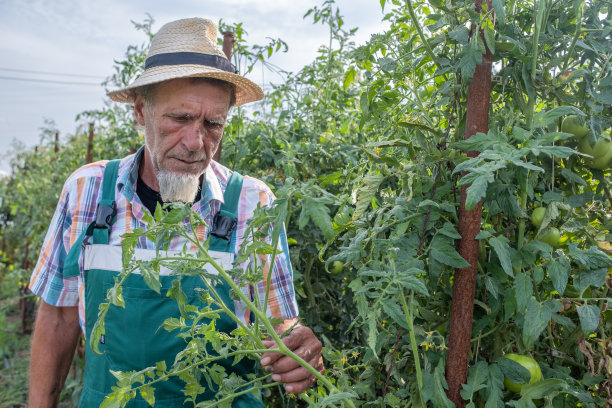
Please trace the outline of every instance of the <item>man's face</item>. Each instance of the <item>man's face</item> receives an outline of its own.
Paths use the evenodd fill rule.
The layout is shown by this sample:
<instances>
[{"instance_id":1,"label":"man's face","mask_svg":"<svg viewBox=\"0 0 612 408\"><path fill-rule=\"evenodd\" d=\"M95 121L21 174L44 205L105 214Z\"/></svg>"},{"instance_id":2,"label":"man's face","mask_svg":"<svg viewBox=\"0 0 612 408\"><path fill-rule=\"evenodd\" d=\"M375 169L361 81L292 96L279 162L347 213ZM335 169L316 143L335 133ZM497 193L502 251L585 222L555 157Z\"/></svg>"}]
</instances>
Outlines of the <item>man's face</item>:
<instances>
[{"instance_id":1,"label":"man's face","mask_svg":"<svg viewBox=\"0 0 612 408\"><path fill-rule=\"evenodd\" d=\"M138 123L145 127L145 136L147 152L141 174L145 182L152 188L159 189L157 178L160 171L177 175L199 177L208 166L220 143L228 112L230 99L230 93L223 88L207 82L192 82L187 79L176 79L159 84L155 90L151 103L147 104L139 95L135 101L134 112Z\"/></svg>"}]
</instances>

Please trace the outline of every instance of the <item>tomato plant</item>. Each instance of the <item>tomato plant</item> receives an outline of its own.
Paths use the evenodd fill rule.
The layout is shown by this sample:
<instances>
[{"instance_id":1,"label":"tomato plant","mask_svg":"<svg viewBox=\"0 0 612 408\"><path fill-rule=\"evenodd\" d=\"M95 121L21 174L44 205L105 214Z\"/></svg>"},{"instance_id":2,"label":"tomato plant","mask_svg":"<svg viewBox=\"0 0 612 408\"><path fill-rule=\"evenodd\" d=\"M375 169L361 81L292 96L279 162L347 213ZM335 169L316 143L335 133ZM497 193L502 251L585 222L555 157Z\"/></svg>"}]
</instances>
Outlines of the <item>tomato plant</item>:
<instances>
[{"instance_id":1,"label":"tomato plant","mask_svg":"<svg viewBox=\"0 0 612 408\"><path fill-rule=\"evenodd\" d=\"M610 330L610 255L598 243L612 241L610 172L607 161L607 130L612 124L611 18L609 5L603 1L493 2L478 12L470 1L393 1L381 1L389 28L358 47L332 0L310 10L306 15L329 29L329 41L313 62L271 89L262 105L233 111L225 131L221 163L261 179L275 189L278 199L275 207L286 225L301 316L325 343L326 377L344 395L368 406L452 406L446 395L449 314L454 277L468 264L458 253L460 188L466 186L465 206L483 206L478 245L479 255L469 374L460 396L471 406L530 406L537 398L549 406L604 406L612 397ZM63 178L83 161L87 140L83 128L55 154L49 134L36 153L24 148L14 155L15 170L11 178L0 181L2 236L6 251L5 271L24 257L24 236L31 245L30 258L34 262ZM95 119L103 144L97 145L96 159L122 156L141 140L126 107L112 107L84 114L81 119ZM467 90L475 69L487 47L494 55L489 130L465 140ZM516 370L501 357L513 354L532 355L541 369L542 381L524 386L520 394L504 392L504 377L511 378ZM256 61L284 47L279 40L258 48L248 47L241 24L227 26L238 33L234 59L245 73ZM296 400L275 389L267 398L268 405L288 407L309 404L336 392L323 386ZM130 48L112 81L130 80L142 66L142 48ZM569 127L569 116L582 117L589 132ZM588 148L599 154L593 163L575 153ZM329 266L345 265L340 275L328 273Z\"/></svg>"}]
</instances>

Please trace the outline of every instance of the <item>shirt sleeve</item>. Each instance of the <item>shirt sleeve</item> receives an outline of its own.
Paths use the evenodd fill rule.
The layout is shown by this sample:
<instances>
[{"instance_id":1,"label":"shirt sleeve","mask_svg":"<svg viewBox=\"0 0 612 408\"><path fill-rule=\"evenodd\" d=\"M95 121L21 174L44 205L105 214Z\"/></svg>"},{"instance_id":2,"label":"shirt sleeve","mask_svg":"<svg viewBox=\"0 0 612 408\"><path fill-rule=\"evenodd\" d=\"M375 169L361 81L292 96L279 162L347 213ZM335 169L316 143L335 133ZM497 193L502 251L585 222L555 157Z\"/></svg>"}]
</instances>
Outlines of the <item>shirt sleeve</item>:
<instances>
[{"instance_id":1,"label":"shirt sleeve","mask_svg":"<svg viewBox=\"0 0 612 408\"><path fill-rule=\"evenodd\" d=\"M248 268L257 265L263 274L263 278L255 287L247 288L248 292L243 292L255 301L255 289L263 308L265 302L268 277L270 282L266 312L267 316L272 318L289 319L298 318L298 310L293 281L293 271L291 267L287 235L283 225L279 236L277 252L272 262L272 255L259 255L257 259L250 259L251 265L242 264L241 268ZM258 205L262 207L270 207L276 198L271 191L267 188L258 191L256 202L252 194L247 193L247 201L251 194L251 203L254 209ZM238 315L243 317L246 322L250 321L249 310L236 310ZM268 243L272 243L272 233L273 227L271 227L267 239ZM242 305L236 305L240 309ZM245 237L246 241L250 237Z\"/></svg>"},{"instance_id":2,"label":"shirt sleeve","mask_svg":"<svg viewBox=\"0 0 612 408\"><path fill-rule=\"evenodd\" d=\"M57 206L48 230L36 265L32 274L29 287L32 292L42 298L46 303L56 306L73 306L77 304L78 298L78 278L63 278L63 267L67 253L65 244L70 242L71 216L69 212L70 192L70 185L68 181L64 186Z\"/></svg>"}]
</instances>

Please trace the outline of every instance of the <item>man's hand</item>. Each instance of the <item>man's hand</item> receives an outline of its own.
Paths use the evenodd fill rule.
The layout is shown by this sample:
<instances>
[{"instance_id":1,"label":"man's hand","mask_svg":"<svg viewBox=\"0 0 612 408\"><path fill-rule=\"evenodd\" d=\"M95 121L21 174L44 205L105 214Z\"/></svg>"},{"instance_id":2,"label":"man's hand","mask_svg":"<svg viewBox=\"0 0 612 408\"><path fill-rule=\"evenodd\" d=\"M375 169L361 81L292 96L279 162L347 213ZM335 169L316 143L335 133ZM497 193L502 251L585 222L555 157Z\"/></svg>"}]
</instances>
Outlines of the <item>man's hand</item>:
<instances>
[{"instance_id":1,"label":"man's hand","mask_svg":"<svg viewBox=\"0 0 612 408\"><path fill-rule=\"evenodd\" d=\"M262 356L261 363L265 370L273 373L272 380L285 383L285 390L290 393L301 393L310 387L317 379L305 368L301 366L294 360L280 353L266 353ZM319 372L323 373L324 369L323 361L321 353L322 349L322 344L316 337L310 328L298 324L291 332L291 333L282 339L284 344L297 355L307 362ZM280 334L290 327L296 321L292 320L276 327L276 331ZM276 348L276 343L271 340L267 340L262 343L268 348Z\"/></svg>"}]
</instances>

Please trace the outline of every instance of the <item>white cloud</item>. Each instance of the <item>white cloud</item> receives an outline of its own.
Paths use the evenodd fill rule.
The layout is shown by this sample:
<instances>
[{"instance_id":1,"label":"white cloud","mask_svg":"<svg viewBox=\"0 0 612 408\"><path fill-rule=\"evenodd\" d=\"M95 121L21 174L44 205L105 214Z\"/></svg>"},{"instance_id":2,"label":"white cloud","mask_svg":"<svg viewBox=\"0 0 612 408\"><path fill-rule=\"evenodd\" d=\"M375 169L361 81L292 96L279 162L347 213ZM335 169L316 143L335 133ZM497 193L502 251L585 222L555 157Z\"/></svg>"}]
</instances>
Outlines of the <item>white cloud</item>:
<instances>
[{"instance_id":1,"label":"white cloud","mask_svg":"<svg viewBox=\"0 0 612 408\"><path fill-rule=\"evenodd\" d=\"M164 23L180 18L195 16L209 17L215 22L221 17L228 23L242 22L249 35L247 39L251 45L267 43L267 37L284 39L289 46L289 53L276 55L271 61L284 69L295 72L315 58L319 47L328 42L328 28L320 24L312 24L312 17L302 18L308 9L323 2L306 0L227 0L220 2L196 0L171 1L67 0L0 0L0 52L4 57L0 63L0 68L9 68L95 75L102 79L112 73L113 60L122 58L128 45L146 42L143 33L135 31L130 19L142 23L148 11L155 18L153 32L157 31ZM72 85L55 85L30 82L0 80L0 107L4 120L0 120L0 157L14 137L32 146L38 142L39 127L43 125L43 117L54 118L62 134L74 132L74 115L84 110L102 107L104 96L102 88ZM382 15L378 2L373 0L337 0L336 4L344 17L346 29L360 27L354 41L359 44L368 39L371 33L382 31L384 27L380 22ZM29 74L10 73L0 70L0 76L26 77L85 82L98 82L95 78L52 77ZM264 70L263 77L264 82L279 80L278 76ZM258 82L262 82L262 69L258 68L249 76ZM5 170L4 164L0 162L0 169Z\"/></svg>"}]
</instances>

